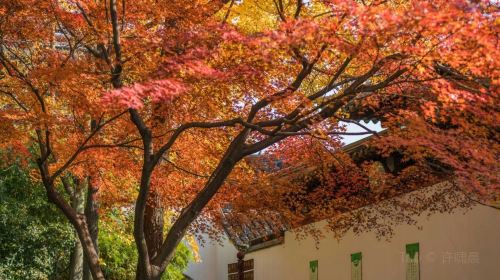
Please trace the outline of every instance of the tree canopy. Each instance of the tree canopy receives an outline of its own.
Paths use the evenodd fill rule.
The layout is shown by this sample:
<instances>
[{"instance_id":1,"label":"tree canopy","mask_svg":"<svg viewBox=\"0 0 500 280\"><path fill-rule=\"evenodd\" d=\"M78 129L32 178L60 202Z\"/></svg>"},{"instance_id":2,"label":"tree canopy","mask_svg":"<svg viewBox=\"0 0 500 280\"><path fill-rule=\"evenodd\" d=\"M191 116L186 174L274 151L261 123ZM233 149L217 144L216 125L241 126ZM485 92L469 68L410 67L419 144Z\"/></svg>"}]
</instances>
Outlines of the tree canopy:
<instances>
[{"instance_id":1,"label":"tree canopy","mask_svg":"<svg viewBox=\"0 0 500 280\"><path fill-rule=\"evenodd\" d=\"M336 214L328 206L341 200L358 205L359 194L370 182L384 182L373 199L378 200L418 186L414 179L430 182L453 178L462 192L482 200L498 199L499 154L498 123L499 47L499 6L492 1L365 1L343 0L304 1L260 0L164 1L107 1L23 0L0 3L0 124L3 146L22 158L32 158L38 164L38 174L50 201L56 204L77 231L95 279L104 279L96 248L92 244L87 219L74 210L61 194L63 176L88 177L104 208L134 202L134 237L138 252L137 279L159 279L172 259L174 250L188 231L213 234L222 231L220 206L230 203L236 209L265 209L281 212L292 221L300 212L303 188L275 188L269 174L245 158L260 153L271 162L279 159L287 168L300 165L323 166L321 192L308 192L308 201L318 202L318 218ZM360 134L375 135L379 155L401 154L403 162L412 162L413 167L390 175L380 174L365 164L357 164L342 152L341 136L351 134L343 124L351 122L365 129ZM154 210L168 209L176 214L165 237L155 218ZM380 135L363 126L361 119L381 119L387 132Z\"/></svg>"}]
</instances>

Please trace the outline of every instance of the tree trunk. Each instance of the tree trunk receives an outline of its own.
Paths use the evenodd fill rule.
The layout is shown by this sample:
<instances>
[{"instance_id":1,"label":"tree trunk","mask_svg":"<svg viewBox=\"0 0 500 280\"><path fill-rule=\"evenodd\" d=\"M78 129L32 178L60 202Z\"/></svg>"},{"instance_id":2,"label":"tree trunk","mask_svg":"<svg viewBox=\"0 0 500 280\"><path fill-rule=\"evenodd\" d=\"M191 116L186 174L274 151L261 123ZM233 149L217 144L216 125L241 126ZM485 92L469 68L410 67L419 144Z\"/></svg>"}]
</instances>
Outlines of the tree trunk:
<instances>
[{"instance_id":1,"label":"tree trunk","mask_svg":"<svg viewBox=\"0 0 500 280\"><path fill-rule=\"evenodd\" d=\"M86 259L85 263L89 265L92 276L95 280L103 280L105 279L100 266L98 254L96 248L93 243L90 233L87 226L85 216L81 214L76 220L76 226L79 236L79 237L82 242L85 254Z\"/></svg>"},{"instance_id":2,"label":"tree trunk","mask_svg":"<svg viewBox=\"0 0 500 280\"><path fill-rule=\"evenodd\" d=\"M145 210L145 218L144 229L146 242L148 249L150 259L154 258L158 253L161 247L163 240L164 218L164 210L161 203L160 194L154 189L152 189L147 202Z\"/></svg>"},{"instance_id":3,"label":"tree trunk","mask_svg":"<svg viewBox=\"0 0 500 280\"><path fill-rule=\"evenodd\" d=\"M166 238L158 255L152 262L152 267L158 269L157 275L160 277L154 279L160 279L165 270L173 257L176 247L181 241L192 222L196 219L201 212L222 185L225 180L229 175L236 164L236 163L243 157L235 151L234 146L231 146L228 150L226 154L214 172L212 177L207 183L203 190L199 192L194 200L185 208L183 210L168 232ZM238 140L235 140L234 145L238 145Z\"/></svg>"},{"instance_id":4,"label":"tree trunk","mask_svg":"<svg viewBox=\"0 0 500 280\"><path fill-rule=\"evenodd\" d=\"M137 264L136 273L136 280L150 280L150 276L149 278L146 271L146 268L142 265L143 263L140 259Z\"/></svg>"},{"instance_id":5,"label":"tree trunk","mask_svg":"<svg viewBox=\"0 0 500 280\"><path fill-rule=\"evenodd\" d=\"M161 203L160 194L154 188L149 194L145 208L144 221L144 231L146 244L148 249L148 253L150 257L150 261L159 253L163 240L164 218L164 210ZM138 263L136 275L136 280L153 280L157 274L153 273L148 277L147 268L143 266L144 262L141 258ZM150 267L151 269L155 269L155 267Z\"/></svg>"},{"instance_id":6,"label":"tree trunk","mask_svg":"<svg viewBox=\"0 0 500 280\"><path fill-rule=\"evenodd\" d=\"M159 253L163 240L164 218L164 209L163 209L159 193L154 189L152 189L147 201L145 209L144 226L144 233L149 255L151 260ZM136 275L136 280L143 279L148 279L153 280L155 273L151 273L154 275L148 277L145 270L142 266L138 266L138 271ZM155 269L152 266L151 269Z\"/></svg>"},{"instance_id":7,"label":"tree trunk","mask_svg":"<svg viewBox=\"0 0 500 280\"><path fill-rule=\"evenodd\" d=\"M98 210L97 197L98 187L96 182L90 176L88 179L88 188L87 199L84 213L87 221L88 226L91 239L93 244L96 249L96 253L99 254L98 245ZM87 259L84 261L83 280L93 280L93 279Z\"/></svg>"},{"instance_id":8,"label":"tree trunk","mask_svg":"<svg viewBox=\"0 0 500 280\"><path fill-rule=\"evenodd\" d=\"M83 248L80 242L76 233L75 234L76 238L75 243L72 254L71 253L70 272L70 280L82 280L83 278L83 271L84 255Z\"/></svg>"},{"instance_id":9,"label":"tree trunk","mask_svg":"<svg viewBox=\"0 0 500 280\"><path fill-rule=\"evenodd\" d=\"M84 254L82 245L80 241L76 232L75 233L75 245L72 253L70 267L70 280L82 280L83 278ZM75 182L73 185L72 198L72 206L78 214L83 214L85 205L85 195L83 185Z\"/></svg>"},{"instance_id":10,"label":"tree trunk","mask_svg":"<svg viewBox=\"0 0 500 280\"><path fill-rule=\"evenodd\" d=\"M85 216L77 213L70 204L68 204L55 188L53 180L49 175L47 163L41 158L37 160L37 161L44 188L45 188L48 200L59 208L73 226L77 233L83 248L84 253L87 258L93 278L96 280L105 280L103 273L100 266L97 252L95 247L93 244L87 225ZM46 155L46 152L41 153ZM44 149L43 145L40 146Z\"/></svg>"}]
</instances>

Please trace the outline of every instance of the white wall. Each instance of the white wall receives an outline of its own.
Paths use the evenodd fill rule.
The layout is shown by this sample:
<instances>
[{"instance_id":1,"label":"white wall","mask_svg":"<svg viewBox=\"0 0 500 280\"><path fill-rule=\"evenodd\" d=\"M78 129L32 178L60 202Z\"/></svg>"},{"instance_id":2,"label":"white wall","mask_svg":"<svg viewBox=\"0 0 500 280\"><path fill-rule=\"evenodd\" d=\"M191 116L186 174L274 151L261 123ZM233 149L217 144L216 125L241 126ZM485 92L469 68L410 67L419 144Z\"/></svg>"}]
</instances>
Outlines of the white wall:
<instances>
[{"instance_id":1,"label":"white wall","mask_svg":"<svg viewBox=\"0 0 500 280\"><path fill-rule=\"evenodd\" d=\"M222 245L216 244L209 241L208 240L203 248L200 244L199 251L201 262L191 262L188 267L187 271L185 274L196 280L210 280L227 279L227 265L230 263L236 262L237 258L236 259L237 249L226 239L222 241Z\"/></svg>"},{"instance_id":2,"label":"white wall","mask_svg":"<svg viewBox=\"0 0 500 280\"><path fill-rule=\"evenodd\" d=\"M356 236L349 232L339 243L332 238L322 239L317 250L312 239L297 241L291 233L286 233L284 244L264 249L248 254L245 259L255 259L255 280L293 280L308 279L309 261L318 259L319 265L319 280L335 279L350 280L350 254L362 251L363 280L398 280L405 279L405 265L402 257L407 243L420 242L420 260L421 280L493 280L500 279L500 210L482 206L477 206L463 214L460 210L453 214L441 214L421 219L419 225L423 226L422 231L413 226L398 226L394 237L389 242L377 240L372 232ZM187 274L197 280L227 279L227 263L236 262L236 251L230 243L226 242L224 247L218 246L203 248L202 253L203 264L191 265Z\"/></svg>"}]
</instances>

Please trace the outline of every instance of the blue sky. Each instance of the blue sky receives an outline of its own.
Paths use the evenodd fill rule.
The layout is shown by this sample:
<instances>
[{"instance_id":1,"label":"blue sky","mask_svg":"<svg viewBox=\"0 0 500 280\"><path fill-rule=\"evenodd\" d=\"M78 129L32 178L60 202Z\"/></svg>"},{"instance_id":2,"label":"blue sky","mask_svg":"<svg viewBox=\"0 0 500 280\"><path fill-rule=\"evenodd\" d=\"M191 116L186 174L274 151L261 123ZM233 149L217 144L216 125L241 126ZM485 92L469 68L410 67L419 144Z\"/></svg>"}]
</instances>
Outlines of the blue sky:
<instances>
[{"instance_id":1,"label":"blue sky","mask_svg":"<svg viewBox=\"0 0 500 280\"><path fill-rule=\"evenodd\" d=\"M342 138L345 145L349 144L369 136L371 135L369 134L365 135L345 135L340 138ZM371 121L367 123L366 122L360 121L361 124L374 131L379 132L383 130L382 125L381 127L381 122L373 123L375 122ZM348 123L340 122L345 125L346 125L347 131L348 132L364 132L367 131L357 125L352 123Z\"/></svg>"}]
</instances>

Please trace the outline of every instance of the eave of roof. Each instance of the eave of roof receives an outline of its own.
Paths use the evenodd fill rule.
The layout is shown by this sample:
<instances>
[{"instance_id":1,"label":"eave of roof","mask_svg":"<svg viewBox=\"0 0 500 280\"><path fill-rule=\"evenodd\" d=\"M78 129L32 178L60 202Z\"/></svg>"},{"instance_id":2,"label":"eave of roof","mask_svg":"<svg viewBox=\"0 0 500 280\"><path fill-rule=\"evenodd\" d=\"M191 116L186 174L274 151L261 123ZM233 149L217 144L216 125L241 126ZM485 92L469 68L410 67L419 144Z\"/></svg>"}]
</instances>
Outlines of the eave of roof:
<instances>
[{"instance_id":1,"label":"eave of roof","mask_svg":"<svg viewBox=\"0 0 500 280\"><path fill-rule=\"evenodd\" d=\"M284 235L276 235L275 233L263 232L252 232L252 236L256 235L256 238L250 238L244 233L237 234L232 229L232 225L228 224L224 226L226 233L235 247L246 250L247 252L259 250L280 244L284 242ZM287 168L286 168L276 173L276 181L278 182L285 179L287 180L291 177L297 177L302 176L307 173L311 173L316 170L316 166L308 166L304 164ZM365 147L366 145L373 137L373 135L343 146L342 151L352 155ZM243 242L243 240L248 240L248 242ZM248 224L243 226L249 226Z\"/></svg>"}]
</instances>

